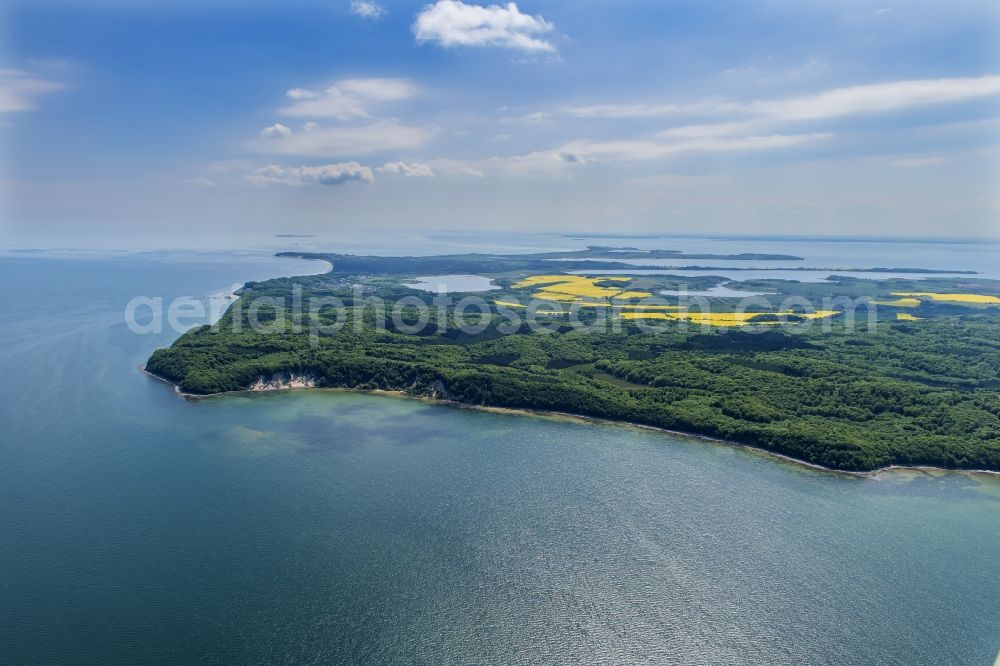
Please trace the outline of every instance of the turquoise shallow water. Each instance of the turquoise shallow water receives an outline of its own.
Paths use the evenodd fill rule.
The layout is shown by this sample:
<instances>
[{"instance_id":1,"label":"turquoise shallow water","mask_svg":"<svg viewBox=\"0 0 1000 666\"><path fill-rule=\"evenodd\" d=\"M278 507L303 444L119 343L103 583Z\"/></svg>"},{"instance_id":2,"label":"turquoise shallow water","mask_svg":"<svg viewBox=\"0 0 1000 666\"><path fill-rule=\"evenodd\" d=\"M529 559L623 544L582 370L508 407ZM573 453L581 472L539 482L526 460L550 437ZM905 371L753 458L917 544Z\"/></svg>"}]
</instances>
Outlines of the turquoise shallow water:
<instances>
[{"instance_id":1,"label":"turquoise shallow water","mask_svg":"<svg viewBox=\"0 0 1000 666\"><path fill-rule=\"evenodd\" d=\"M817 472L737 449L635 429L442 407L415 400L327 391L240 395L188 402L138 371L151 349L170 343L173 334L136 336L121 323L122 305L135 294L202 296L244 280L308 271L308 263L257 256L159 254L110 258L0 257L0 284L6 305L0 313L0 421L0 663L466 663L573 662L903 664L991 664L1000 646L1000 479L957 474L897 473L862 479Z\"/></svg>"}]
</instances>

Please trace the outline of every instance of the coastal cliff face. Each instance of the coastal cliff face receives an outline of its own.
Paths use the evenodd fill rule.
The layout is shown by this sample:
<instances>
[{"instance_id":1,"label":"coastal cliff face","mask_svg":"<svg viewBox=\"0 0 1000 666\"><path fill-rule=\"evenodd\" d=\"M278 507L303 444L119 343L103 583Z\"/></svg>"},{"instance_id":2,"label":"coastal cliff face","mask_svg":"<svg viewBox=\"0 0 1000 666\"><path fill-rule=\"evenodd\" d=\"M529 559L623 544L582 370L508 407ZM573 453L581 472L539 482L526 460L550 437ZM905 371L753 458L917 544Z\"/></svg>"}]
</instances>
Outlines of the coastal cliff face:
<instances>
[{"instance_id":1,"label":"coastal cliff face","mask_svg":"<svg viewBox=\"0 0 1000 666\"><path fill-rule=\"evenodd\" d=\"M459 398L450 392L444 382L437 378L431 385L427 392L427 396L437 399L456 402L460 402ZM408 392L417 392L415 386L411 386Z\"/></svg>"},{"instance_id":2,"label":"coastal cliff face","mask_svg":"<svg viewBox=\"0 0 1000 666\"><path fill-rule=\"evenodd\" d=\"M306 388L313 388L319 385L319 380L315 376L308 374L296 374L288 372L278 372L267 377L261 376L247 388L254 392Z\"/></svg>"},{"instance_id":3,"label":"coastal cliff face","mask_svg":"<svg viewBox=\"0 0 1000 666\"><path fill-rule=\"evenodd\" d=\"M282 351L234 358L225 337L214 346L211 331L185 335L170 348L156 351L147 365L147 370L176 384L183 392L202 395L239 390L262 391L317 387L394 391L475 405L560 412L603 419L622 421L692 433L750 445L813 464L846 471L866 471L892 465L929 465L948 468L1000 469L996 448L972 438L929 433L918 439L906 434L915 445L911 450L889 448L896 429L872 429L872 437L859 441L850 440L842 419L823 421L794 413L782 420L760 410L734 417L737 395L727 396L698 410L691 410L692 397L678 388L636 383L645 377L635 373L644 368L635 361L618 361L635 366L631 384L623 387L590 377L567 378L566 374L492 363L454 363L455 346L413 345L412 350L401 341L373 347L379 354L362 353L347 344L294 356ZM923 389L908 398L916 415L941 413L934 400L953 397L938 390ZM826 387L826 394L835 395L833 387L819 379L780 375L782 385ZM989 407L992 393L953 393L957 397ZM411 352L406 358L393 358L388 352ZM520 335L516 341L526 345L534 340ZM689 361L695 353L685 348L682 352ZM602 367L615 371L613 363L605 362ZM890 385L901 395L899 383ZM911 417L913 427L923 422Z\"/></svg>"}]
</instances>

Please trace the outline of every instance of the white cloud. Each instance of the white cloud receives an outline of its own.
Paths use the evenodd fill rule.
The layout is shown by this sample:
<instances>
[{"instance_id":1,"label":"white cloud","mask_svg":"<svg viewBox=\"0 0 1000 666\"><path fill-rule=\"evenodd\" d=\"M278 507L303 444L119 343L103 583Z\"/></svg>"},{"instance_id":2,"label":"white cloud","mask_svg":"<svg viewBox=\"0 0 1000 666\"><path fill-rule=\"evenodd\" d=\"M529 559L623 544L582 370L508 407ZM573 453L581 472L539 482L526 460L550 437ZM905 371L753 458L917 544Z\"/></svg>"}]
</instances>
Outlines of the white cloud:
<instances>
[{"instance_id":1,"label":"white cloud","mask_svg":"<svg viewBox=\"0 0 1000 666\"><path fill-rule=\"evenodd\" d=\"M15 69L0 69L0 113L26 111L36 109L36 98L45 94L66 89L66 84L37 78L24 71Z\"/></svg>"},{"instance_id":2,"label":"white cloud","mask_svg":"<svg viewBox=\"0 0 1000 666\"><path fill-rule=\"evenodd\" d=\"M968 100L1000 93L1000 76L988 75L977 77L902 81L832 89L818 94L780 101L756 102L749 105L749 109L775 119L790 120L812 120L864 113L875 113L929 105Z\"/></svg>"},{"instance_id":3,"label":"white cloud","mask_svg":"<svg viewBox=\"0 0 1000 666\"><path fill-rule=\"evenodd\" d=\"M568 114L584 118L629 118L652 117L683 112L683 106L672 104L598 104L594 105L567 107L563 110Z\"/></svg>"},{"instance_id":4,"label":"white cloud","mask_svg":"<svg viewBox=\"0 0 1000 666\"><path fill-rule=\"evenodd\" d=\"M511 124L544 124L552 121L552 113L543 111L539 111L519 116L508 116L500 119L500 123Z\"/></svg>"},{"instance_id":5,"label":"white cloud","mask_svg":"<svg viewBox=\"0 0 1000 666\"><path fill-rule=\"evenodd\" d=\"M417 86L406 78L352 78L338 81L322 90L292 88L285 93L291 104L280 111L285 115L304 119L295 130L279 122L261 131L258 138L250 141L246 145L249 150L262 153L319 157L352 158L359 155L396 150L407 150L423 146L433 134L430 129L406 125L394 119L381 119L370 111L380 105L407 99L419 93ZM322 118L338 121L331 125L329 121L315 122Z\"/></svg>"},{"instance_id":6,"label":"white cloud","mask_svg":"<svg viewBox=\"0 0 1000 666\"><path fill-rule=\"evenodd\" d=\"M294 102L280 110L283 115L298 117L330 117L343 120L370 117L370 106L403 100L414 96L419 90L410 80L395 78L357 78L342 80L320 91L298 88L289 89L285 95Z\"/></svg>"},{"instance_id":7,"label":"white cloud","mask_svg":"<svg viewBox=\"0 0 1000 666\"><path fill-rule=\"evenodd\" d=\"M279 137L289 137L292 133L290 128L279 123L273 125L263 129L259 134L262 138Z\"/></svg>"},{"instance_id":8,"label":"white cloud","mask_svg":"<svg viewBox=\"0 0 1000 666\"><path fill-rule=\"evenodd\" d=\"M484 178L486 174L480 166L478 161L447 158L439 158L431 161L430 165L436 173L441 173L450 176L469 176L479 178Z\"/></svg>"},{"instance_id":9,"label":"white cloud","mask_svg":"<svg viewBox=\"0 0 1000 666\"><path fill-rule=\"evenodd\" d=\"M377 101L396 101L413 96L417 91L416 87L409 79L393 78L355 78L343 80L338 83L339 89L345 93Z\"/></svg>"},{"instance_id":10,"label":"white cloud","mask_svg":"<svg viewBox=\"0 0 1000 666\"><path fill-rule=\"evenodd\" d=\"M418 42L436 42L446 47L457 46L494 46L533 52L556 52L552 44L536 37L554 30L554 25L541 17L522 13L512 1L505 6L495 5L484 6L467 4L458 0L439 0L433 4L426 6L418 15L412 28Z\"/></svg>"},{"instance_id":11,"label":"white cloud","mask_svg":"<svg viewBox=\"0 0 1000 666\"><path fill-rule=\"evenodd\" d=\"M448 175L470 176L481 178L490 173L511 176L546 176L558 178L570 176L573 169L589 163L589 159L581 155L565 150L550 150L546 151L535 151L521 155L503 156L496 156L478 160L465 160L443 159L435 160L430 163L436 170Z\"/></svg>"},{"instance_id":12,"label":"white cloud","mask_svg":"<svg viewBox=\"0 0 1000 666\"><path fill-rule=\"evenodd\" d=\"M495 157L482 161L482 166L488 170L499 171L508 175L523 176L538 174L558 177L567 175L571 167L586 163L586 159L578 154L565 150L556 151L535 151L522 155L507 157Z\"/></svg>"},{"instance_id":13,"label":"white cloud","mask_svg":"<svg viewBox=\"0 0 1000 666\"><path fill-rule=\"evenodd\" d=\"M815 94L780 100L761 100L745 103L713 98L688 103L634 104L604 104L563 108L564 112L578 117L595 118L638 118L701 113L751 115L770 120L816 120L857 114L885 112L936 104L963 101L993 95L1000 94L1000 75L974 77L901 81L831 89Z\"/></svg>"},{"instance_id":14,"label":"white cloud","mask_svg":"<svg viewBox=\"0 0 1000 666\"><path fill-rule=\"evenodd\" d=\"M300 88L293 88L286 91L286 96L293 100L308 99L312 99L320 96L320 93L311 90Z\"/></svg>"},{"instance_id":15,"label":"white cloud","mask_svg":"<svg viewBox=\"0 0 1000 666\"><path fill-rule=\"evenodd\" d=\"M426 164L415 162L408 163L399 161L400 162L388 162L377 168L375 171L381 174L394 174L409 177L433 177L435 174L432 168Z\"/></svg>"},{"instance_id":16,"label":"white cloud","mask_svg":"<svg viewBox=\"0 0 1000 666\"><path fill-rule=\"evenodd\" d=\"M565 144L561 150L592 161L624 161L662 159L681 153L779 149L830 138L830 133L787 131L790 124L830 119L854 115L881 113L974 99L1000 94L1000 76L990 75L978 77L902 81L832 89L814 94L779 100L735 102L710 98L684 104L616 104L570 107L561 111L580 117L617 119L673 115L717 115L737 119L671 127L654 134L602 141L580 140ZM890 162L895 166L905 167L926 166L939 163L936 159L903 158Z\"/></svg>"},{"instance_id":17,"label":"white cloud","mask_svg":"<svg viewBox=\"0 0 1000 666\"><path fill-rule=\"evenodd\" d=\"M755 124L751 122L733 122L731 123L716 123L679 126L658 132L656 136L668 139L687 139L722 136L751 131Z\"/></svg>"},{"instance_id":18,"label":"white cloud","mask_svg":"<svg viewBox=\"0 0 1000 666\"><path fill-rule=\"evenodd\" d=\"M194 185L202 187L214 187L216 183L208 178L202 177L193 178L185 179L182 182L186 184Z\"/></svg>"},{"instance_id":19,"label":"white cloud","mask_svg":"<svg viewBox=\"0 0 1000 666\"><path fill-rule=\"evenodd\" d=\"M289 130L288 134L277 133L249 142L247 146L250 150L263 153L321 157L352 156L394 150L408 150L422 146L430 139L431 131L422 128L409 126L386 120L358 126L314 127L306 131L296 132Z\"/></svg>"},{"instance_id":20,"label":"white cloud","mask_svg":"<svg viewBox=\"0 0 1000 666\"><path fill-rule=\"evenodd\" d=\"M945 163L951 160L941 157L908 157L890 160L890 164L897 167L908 168L914 168L919 167L932 166Z\"/></svg>"},{"instance_id":21,"label":"white cloud","mask_svg":"<svg viewBox=\"0 0 1000 666\"><path fill-rule=\"evenodd\" d=\"M684 153L767 150L791 147L828 138L833 135L819 133L795 135L774 135L726 137L693 130L701 127L708 128L713 126L689 126L690 131L667 137L654 135L633 139L610 141L577 140L567 143L556 149L530 152L525 154L508 156L497 156L476 160L437 159L430 162L434 169L443 174L483 177L487 174L498 174L510 176L546 176L558 178L569 178L580 169L638 161L663 159ZM735 132L739 129L733 124L730 131Z\"/></svg>"},{"instance_id":22,"label":"white cloud","mask_svg":"<svg viewBox=\"0 0 1000 666\"><path fill-rule=\"evenodd\" d=\"M288 167L277 165L269 165L258 169L246 176L246 180L257 185L280 184L299 186L316 184L321 185L337 185L352 181L373 182L373 174L371 169L356 162L352 161L341 163L313 166Z\"/></svg>"},{"instance_id":23,"label":"white cloud","mask_svg":"<svg viewBox=\"0 0 1000 666\"><path fill-rule=\"evenodd\" d=\"M728 68L723 71L724 76L741 81L751 81L757 84L776 82L786 82L790 80L805 80L814 78L824 73L827 68L827 63L822 60L813 58L800 65L790 66L776 64L774 56L766 58L761 64L751 64L739 67Z\"/></svg>"},{"instance_id":24,"label":"white cloud","mask_svg":"<svg viewBox=\"0 0 1000 666\"><path fill-rule=\"evenodd\" d=\"M350 8L351 13L365 19L377 19L386 13L384 8L374 2L363 0L357 0L351 3Z\"/></svg>"},{"instance_id":25,"label":"white cloud","mask_svg":"<svg viewBox=\"0 0 1000 666\"><path fill-rule=\"evenodd\" d=\"M711 113L727 113L741 110L742 106L738 103L717 98L710 98L694 102L679 104L670 103L658 104L599 104L595 105L566 107L561 110L571 115L583 118L608 118L612 119L635 118L645 118L672 115Z\"/></svg>"},{"instance_id":26,"label":"white cloud","mask_svg":"<svg viewBox=\"0 0 1000 666\"><path fill-rule=\"evenodd\" d=\"M663 141L653 137L643 139L597 142L584 140L571 142L563 146L562 152L574 155L583 160L642 160L663 158L682 153L754 150L785 148L828 138L831 134L819 133L795 135L772 135L723 138L715 136L704 136L676 141Z\"/></svg>"},{"instance_id":27,"label":"white cloud","mask_svg":"<svg viewBox=\"0 0 1000 666\"><path fill-rule=\"evenodd\" d=\"M243 159L232 159L228 160L213 161L205 165L205 169L214 173L229 173L235 171L244 171L252 166L252 161Z\"/></svg>"}]
</instances>

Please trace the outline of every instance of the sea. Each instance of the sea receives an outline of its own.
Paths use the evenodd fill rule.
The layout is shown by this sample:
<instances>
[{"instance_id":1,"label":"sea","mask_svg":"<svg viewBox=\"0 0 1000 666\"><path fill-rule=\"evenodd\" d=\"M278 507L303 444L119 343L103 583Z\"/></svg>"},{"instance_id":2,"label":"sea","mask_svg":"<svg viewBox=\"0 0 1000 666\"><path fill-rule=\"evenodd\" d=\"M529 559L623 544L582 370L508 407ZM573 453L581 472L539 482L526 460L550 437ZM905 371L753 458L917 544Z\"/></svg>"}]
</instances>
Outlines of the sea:
<instances>
[{"instance_id":1,"label":"sea","mask_svg":"<svg viewBox=\"0 0 1000 666\"><path fill-rule=\"evenodd\" d=\"M919 469L855 476L813 469L751 450L635 427L462 408L400 397L325 390L241 393L189 401L141 371L147 356L179 335L170 329L138 335L124 323L124 307L136 295L172 299L183 296L224 307L230 293L244 281L325 271L324 263L272 256L285 249L423 253L579 248L589 244L642 246L695 251L787 252L823 267L919 267L997 271L999 245L979 242L835 242L800 239L489 237L429 235L389 244L282 238L240 251L121 251L10 249L0 252L0 605L0 664L501 664L544 663L992 665L1000 650L1000 477Z\"/></svg>"}]
</instances>

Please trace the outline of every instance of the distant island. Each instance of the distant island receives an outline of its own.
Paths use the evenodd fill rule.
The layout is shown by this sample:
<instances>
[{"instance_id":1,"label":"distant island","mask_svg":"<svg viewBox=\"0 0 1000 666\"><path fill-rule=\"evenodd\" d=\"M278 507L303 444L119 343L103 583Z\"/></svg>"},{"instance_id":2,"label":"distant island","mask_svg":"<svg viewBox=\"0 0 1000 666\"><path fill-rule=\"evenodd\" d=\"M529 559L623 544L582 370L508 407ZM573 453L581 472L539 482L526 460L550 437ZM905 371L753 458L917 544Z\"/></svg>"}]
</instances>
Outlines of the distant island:
<instances>
[{"instance_id":1,"label":"distant island","mask_svg":"<svg viewBox=\"0 0 1000 666\"><path fill-rule=\"evenodd\" d=\"M559 412L665 428L746 444L834 470L863 471L894 465L927 465L947 468L1000 470L1000 282L969 277L938 277L923 269L904 269L909 273L928 273L927 278L830 278L822 282L771 280L736 281L719 276L597 275L591 269L643 269L615 259L680 258L796 260L786 255L701 255L595 246L577 252L386 257L284 251L281 255L325 260L334 266L327 274L247 283L217 326L196 328L151 356L146 369L191 394L302 386L389 390L474 405ZM439 294L406 285L429 276L446 284L451 276L477 276L493 288L477 293L450 293L452 300L442 306ZM331 299L341 305L297 312L294 303ZM478 296L485 305L459 312L460 298ZM677 289L709 294L694 305L683 300ZM266 330L254 330L252 318L273 324ZM545 325L531 328L528 312ZM399 302L397 317L387 315Z\"/></svg>"}]
</instances>

